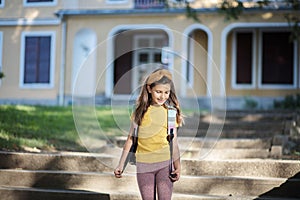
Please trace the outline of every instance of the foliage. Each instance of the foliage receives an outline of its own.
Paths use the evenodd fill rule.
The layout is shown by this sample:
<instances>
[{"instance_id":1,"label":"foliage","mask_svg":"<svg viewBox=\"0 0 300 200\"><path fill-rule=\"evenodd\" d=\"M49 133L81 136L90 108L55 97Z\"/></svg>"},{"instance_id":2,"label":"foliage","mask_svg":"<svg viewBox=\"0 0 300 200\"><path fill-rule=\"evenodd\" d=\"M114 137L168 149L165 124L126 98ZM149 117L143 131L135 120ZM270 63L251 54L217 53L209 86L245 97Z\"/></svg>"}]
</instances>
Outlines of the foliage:
<instances>
[{"instance_id":1,"label":"foliage","mask_svg":"<svg viewBox=\"0 0 300 200\"><path fill-rule=\"evenodd\" d=\"M299 40L300 42L300 25L299 27L300 22L300 18L298 18L289 14L285 14L287 15L285 17L288 22L291 29L291 33L292 31L290 38L291 41L295 40Z\"/></svg>"},{"instance_id":2,"label":"foliage","mask_svg":"<svg viewBox=\"0 0 300 200\"><path fill-rule=\"evenodd\" d=\"M244 98L245 102L245 108L249 109L253 109L257 108L258 104L257 101L256 101L252 98L249 96L248 96Z\"/></svg>"},{"instance_id":3,"label":"foliage","mask_svg":"<svg viewBox=\"0 0 300 200\"><path fill-rule=\"evenodd\" d=\"M196 10L191 7L189 3L187 3L186 6L186 16L189 18L191 18L197 22L200 22L199 17L198 19Z\"/></svg>"},{"instance_id":4,"label":"foliage","mask_svg":"<svg viewBox=\"0 0 300 200\"><path fill-rule=\"evenodd\" d=\"M238 0L224 0L219 4L218 8L220 13L224 15L226 21L227 20L238 20L240 15L247 9L247 4L251 4L252 6L251 7L260 9L267 8L275 1L265 0L250 0L246 1ZM299 17L294 15L295 12L299 12L300 10L300 1L298 0L283 0L283 6L284 4L286 14L285 17L291 29L292 34L291 35L291 40L296 40L300 41L300 26L299 28L300 19ZM190 4L190 1L186 0L181 0L179 6L181 6L185 3L187 17L189 17L193 19L197 22L201 21L198 17L197 13L197 9L192 8ZM274 7L273 9L278 9ZM194 0L197 1L201 1L199 0Z\"/></svg>"},{"instance_id":5,"label":"foliage","mask_svg":"<svg viewBox=\"0 0 300 200\"><path fill-rule=\"evenodd\" d=\"M245 4L248 3L252 3L254 8L255 7L262 8L270 6L270 4L273 2L269 0L254 1L254 0L243 1L239 0L223 0L220 7L220 12L224 14L226 20L230 20L232 19L237 20L242 13L245 9L246 8ZM285 8L288 8L284 11L288 13L285 16L285 17L291 29L291 41L296 40L300 41L300 28L299 26L300 18L294 15L293 16L293 11L297 12L300 11L300 1L298 0L284 0Z\"/></svg>"},{"instance_id":6,"label":"foliage","mask_svg":"<svg viewBox=\"0 0 300 200\"><path fill-rule=\"evenodd\" d=\"M237 20L242 13L244 9L244 7L243 3L237 0L224 0L221 4L220 9L220 13L224 14L225 16L225 20Z\"/></svg>"},{"instance_id":7,"label":"foliage","mask_svg":"<svg viewBox=\"0 0 300 200\"><path fill-rule=\"evenodd\" d=\"M0 79L4 78L5 76L3 72L0 72Z\"/></svg>"},{"instance_id":8,"label":"foliage","mask_svg":"<svg viewBox=\"0 0 300 200\"><path fill-rule=\"evenodd\" d=\"M297 95L288 95L282 100L275 100L274 103L274 108L287 109L295 109L300 108L300 94L295 94Z\"/></svg>"}]
</instances>

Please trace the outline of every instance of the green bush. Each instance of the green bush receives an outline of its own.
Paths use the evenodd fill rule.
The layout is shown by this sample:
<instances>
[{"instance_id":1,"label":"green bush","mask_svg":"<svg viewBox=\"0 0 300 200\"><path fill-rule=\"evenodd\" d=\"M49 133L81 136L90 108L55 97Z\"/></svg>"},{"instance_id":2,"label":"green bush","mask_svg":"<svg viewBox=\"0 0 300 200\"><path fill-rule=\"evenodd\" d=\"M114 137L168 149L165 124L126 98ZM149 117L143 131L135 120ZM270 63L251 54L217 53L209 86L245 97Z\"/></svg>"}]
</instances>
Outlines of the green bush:
<instances>
[{"instance_id":1,"label":"green bush","mask_svg":"<svg viewBox=\"0 0 300 200\"><path fill-rule=\"evenodd\" d=\"M258 104L256 100L248 96L244 98L245 102L244 105L246 109L253 109L257 108Z\"/></svg>"},{"instance_id":2,"label":"green bush","mask_svg":"<svg viewBox=\"0 0 300 200\"><path fill-rule=\"evenodd\" d=\"M287 109L293 109L300 108L300 94L295 94L297 95L290 95L284 96L286 97L282 100L274 100L274 108Z\"/></svg>"}]
</instances>

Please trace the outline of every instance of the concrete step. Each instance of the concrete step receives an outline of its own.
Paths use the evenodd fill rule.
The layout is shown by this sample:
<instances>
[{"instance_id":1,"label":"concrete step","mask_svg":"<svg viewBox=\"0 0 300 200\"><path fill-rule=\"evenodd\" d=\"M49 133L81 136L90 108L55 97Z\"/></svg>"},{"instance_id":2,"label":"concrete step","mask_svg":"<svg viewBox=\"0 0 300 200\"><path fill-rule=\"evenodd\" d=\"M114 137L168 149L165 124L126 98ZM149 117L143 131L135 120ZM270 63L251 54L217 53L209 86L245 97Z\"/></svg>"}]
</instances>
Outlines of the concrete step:
<instances>
[{"instance_id":1,"label":"concrete step","mask_svg":"<svg viewBox=\"0 0 300 200\"><path fill-rule=\"evenodd\" d=\"M178 140L179 148L181 152L181 158L207 159L211 159L215 160L219 159L260 158L281 158L283 151L283 146L284 142L278 139L277 138L276 145L274 147L275 141L271 138L253 139L245 138L235 139L217 138L215 139L211 138L207 138L183 137L179 137ZM102 149L102 152L107 154L119 156L120 152L111 146L106 146L108 147ZM114 140L116 146L122 147L126 141L126 137L118 137Z\"/></svg>"},{"instance_id":2,"label":"concrete step","mask_svg":"<svg viewBox=\"0 0 300 200\"><path fill-rule=\"evenodd\" d=\"M187 194L173 193L172 198L172 200L227 200L227 197L214 195L195 195ZM142 200L142 198L140 196L139 192L135 192L137 193L130 193L130 195L128 194L121 193L115 194L111 194L111 200ZM246 200L250 200L249 196L247 199L243 199ZM251 200L254 198L252 196ZM241 200L240 198L239 200Z\"/></svg>"},{"instance_id":3,"label":"concrete step","mask_svg":"<svg viewBox=\"0 0 300 200\"><path fill-rule=\"evenodd\" d=\"M200 115L199 114L195 114L190 116L186 116L185 119L185 124L189 124L190 123L194 124L195 122L210 123L221 123L221 122L226 124L247 123L251 122L256 123L269 123L273 122L278 123L282 123L290 121L294 121L297 117L297 113L292 111L286 112L287 113L273 112L268 111L266 112L259 112L255 113L251 112L233 112L229 111L218 115L218 113L204 113Z\"/></svg>"},{"instance_id":4,"label":"concrete step","mask_svg":"<svg viewBox=\"0 0 300 200\"><path fill-rule=\"evenodd\" d=\"M188 119L182 128L189 127L187 128L197 129L195 128L204 129L208 129L210 125L211 127L211 128L220 124L223 124L223 129L230 130L236 128L238 128L246 130L253 130L251 129L257 130L268 127L268 129L275 130L284 128L288 122L286 121L271 121L267 122L253 121L238 121L240 120L234 121L228 121L227 119L221 123L221 122L206 121L208 122L201 121L198 121L195 119L192 120Z\"/></svg>"},{"instance_id":5,"label":"concrete step","mask_svg":"<svg viewBox=\"0 0 300 200\"><path fill-rule=\"evenodd\" d=\"M40 189L40 188L15 187L14 187L0 186L0 196L5 200L58 200L107 200L105 199L114 200L142 200L138 192L132 193L119 193L101 194L94 192L87 191L69 190ZM277 197L267 196L261 195L257 197L255 196L246 196L232 195L228 196L206 195L193 195L174 193L172 199L173 200L255 200L299 200L299 198L289 197Z\"/></svg>"},{"instance_id":6,"label":"concrete step","mask_svg":"<svg viewBox=\"0 0 300 200\"><path fill-rule=\"evenodd\" d=\"M246 112L242 111L232 111L226 113L226 119L223 115L219 116L216 114L205 114L201 115L187 116L185 120L185 125L179 131L179 135L186 136L184 135L193 136L202 136L206 135L207 131L216 132L222 132L222 137L236 138L237 137L267 137L271 136L275 134L289 134L290 128L294 125L298 115L294 112L285 112L281 113L277 111ZM245 133L241 135L241 133Z\"/></svg>"},{"instance_id":7,"label":"concrete step","mask_svg":"<svg viewBox=\"0 0 300 200\"><path fill-rule=\"evenodd\" d=\"M226 120L231 121L242 121L255 122L257 121L262 122L277 121L292 120L296 118L298 113L297 114L297 110L279 110L276 109L272 110L246 110L248 111L242 110L229 110L225 112L204 113L200 115L198 114L194 114L193 118L199 118L203 120L204 121L209 120L213 118L218 119L223 118L225 114L226 116Z\"/></svg>"},{"instance_id":8,"label":"concrete step","mask_svg":"<svg viewBox=\"0 0 300 200\"><path fill-rule=\"evenodd\" d=\"M259 158L281 158L282 156L282 150L279 145L278 148L274 149L275 148L269 149L247 149L243 148L239 149L238 148L226 149L216 149L212 147L210 148L192 148L188 149L180 148L180 154L182 159L189 159L204 160L202 159L209 160L213 160L236 159ZM106 146L108 147L102 149L102 153L106 154L113 155L118 158L121 154L121 149L113 146Z\"/></svg>"},{"instance_id":9,"label":"concrete step","mask_svg":"<svg viewBox=\"0 0 300 200\"><path fill-rule=\"evenodd\" d=\"M235 197L240 196L257 196L261 194L269 191L283 183L287 179L273 178L268 178L246 177L223 177L203 176L199 177L193 176L189 177L183 176L178 185L174 188L176 192L182 193L193 194L210 194L223 196L227 196L227 197L231 196ZM297 186L294 187L300 186L300 182L291 182Z\"/></svg>"},{"instance_id":10,"label":"concrete step","mask_svg":"<svg viewBox=\"0 0 300 200\"><path fill-rule=\"evenodd\" d=\"M234 176L240 177L244 176L251 177L263 177L284 178L288 178L292 177L296 175L300 172L300 161L292 160L285 160L263 159L248 159L226 160L189 160L185 159L181 161L182 174L194 176L225 176L229 177Z\"/></svg>"},{"instance_id":11,"label":"concrete step","mask_svg":"<svg viewBox=\"0 0 300 200\"><path fill-rule=\"evenodd\" d=\"M273 152L272 152L268 149L205 149L201 148L203 149L186 150L181 152L181 158L194 159L217 160L238 159L242 159L261 158L279 158L282 156L281 151Z\"/></svg>"},{"instance_id":12,"label":"concrete step","mask_svg":"<svg viewBox=\"0 0 300 200\"><path fill-rule=\"evenodd\" d=\"M248 200L256 198L278 197L280 194L282 199L293 198L297 193L289 191L299 187L299 179L297 176L300 170L300 162L293 160L255 159L221 160L198 160L182 159L182 176L180 181L175 184L175 194L174 199L229 199ZM113 169L102 164L101 159L111 162L114 157L99 154L79 153L36 154L32 153L7 153L1 152L0 161L0 165L10 169L2 169L0 172L0 185L7 187L22 187L34 189L43 189L62 190L83 191L94 192L101 195L110 194L110 198L115 200L128 199L139 199L137 187L134 173L127 169L125 173L123 179L117 179L113 177L112 171ZM276 187L280 189L280 192L275 192ZM248 192L249 188L255 192ZM29 168L40 169L36 171ZM22 168L31 170L22 170Z\"/></svg>"},{"instance_id":13,"label":"concrete step","mask_svg":"<svg viewBox=\"0 0 300 200\"><path fill-rule=\"evenodd\" d=\"M256 130L249 130L241 129L238 127L234 129L230 130L226 130L221 128L211 129L195 129L183 127L178 130L178 136L181 137L203 137L224 138L237 138L235 139L243 138L241 139L247 138L251 139L262 138L271 138L275 135L282 135L283 133L281 129L275 130L264 129Z\"/></svg>"},{"instance_id":14,"label":"concrete step","mask_svg":"<svg viewBox=\"0 0 300 200\"><path fill-rule=\"evenodd\" d=\"M267 149L271 148L273 140L272 138L217 138L197 137L178 137L178 140L179 148L184 149L197 149L201 148L212 147L215 149L226 149L233 148L248 149L252 148L257 149ZM127 137L123 136L119 137L117 137L113 139L115 145L121 148L123 146L125 142Z\"/></svg>"},{"instance_id":15,"label":"concrete step","mask_svg":"<svg viewBox=\"0 0 300 200\"><path fill-rule=\"evenodd\" d=\"M285 197L258 197L251 200L299 200L299 198L295 198L291 197L293 198Z\"/></svg>"},{"instance_id":16,"label":"concrete step","mask_svg":"<svg viewBox=\"0 0 300 200\"><path fill-rule=\"evenodd\" d=\"M9 152L0 152L0 169L12 169L35 170L63 171L96 172L112 172L120 157L111 155L90 153L63 152L57 153L31 153ZM241 176L276 177L287 178L293 176L296 172L300 171L300 161L296 160L261 159L229 159L225 160L191 159L181 158L182 170L182 175L202 175L225 176ZM134 172L135 166L128 165L126 171ZM119 150L121 154L121 149L119 149Z\"/></svg>"},{"instance_id":17,"label":"concrete step","mask_svg":"<svg viewBox=\"0 0 300 200\"><path fill-rule=\"evenodd\" d=\"M297 184L293 184L298 181L299 181L300 176L300 172L299 172L292 177L291 177L285 182L280 185L281 186L276 187L269 191L260 195L259 196L256 200L265 199L272 199L277 200L286 199L291 200L291 199L295 200L296 199L300 199L300 194L299 187Z\"/></svg>"},{"instance_id":18,"label":"concrete step","mask_svg":"<svg viewBox=\"0 0 300 200\"><path fill-rule=\"evenodd\" d=\"M51 170L74 171L97 172L108 171L112 171L112 167L116 165L117 159L109 155L89 153L77 152L72 152L40 153L18 152L10 152L0 151L0 169L17 169L40 170Z\"/></svg>"},{"instance_id":19,"label":"concrete step","mask_svg":"<svg viewBox=\"0 0 300 200\"><path fill-rule=\"evenodd\" d=\"M135 175L125 173L122 179L116 179L112 173L93 173L50 171L8 170L0 170L0 185L19 187L26 187L55 189L62 190L67 189L89 191L100 193L108 193L115 191L126 193L132 193L138 191ZM288 181L287 179L279 178L270 178L244 177L201 176L185 176L187 175L181 177L180 181L175 183L174 188L174 193L201 195L235 196L257 196L273 189ZM300 181L296 180L289 182L289 187L300 187Z\"/></svg>"},{"instance_id":20,"label":"concrete step","mask_svg":"<svg viewBox=\"0 0 300 200\"><path fill-rule=\"evenodd\" d=\"M215 150L216 149L227 149L231 148L248 149L267 149L271 148L272 144L272 138L255 138L251 139L247 138L219 138L221 139L206 138L200 137L202 138L184 137L178 137L179 148L181 148L188 149L186 148L193 149L204 148L208 146L213 146Z\"/></svg>"},{"instance_id":21,"label":"concrete step","mask_svg":"<svg viewBox=\"0 0 300 200\"><path fill-rule=\"evenodd\" d=\"M14 187L0 186L0 196L6 200L42 200L40 199L47 200L83 200L81 199L88 200L142 200L140 196L139 192L128 193L112 192L109 194L101 194L96 192L75 190L64 190L44 189L38 188L18 187ZM225 197L214 195L191 195L187 194L173 193L172 200L224 200L228 199ZM248 200L253 199L253 197L242 197L238 200Z\"/></svg>"},{"instance_id":22,"label":"concrete step","mask_svg":"<svg viewBox=\"0 0 300 200\"><path fill-rule=\"evenodd\" d=\"M103 194L95 192L78 190L72 190L50 189L35 188L21 187L14 187L0 186L0 193L1 199L6 200L42 200L40 199L47 200L83 200L81 199L88 200L109 200L111 199L109 194Z\"/></svg>"}]
</instances>

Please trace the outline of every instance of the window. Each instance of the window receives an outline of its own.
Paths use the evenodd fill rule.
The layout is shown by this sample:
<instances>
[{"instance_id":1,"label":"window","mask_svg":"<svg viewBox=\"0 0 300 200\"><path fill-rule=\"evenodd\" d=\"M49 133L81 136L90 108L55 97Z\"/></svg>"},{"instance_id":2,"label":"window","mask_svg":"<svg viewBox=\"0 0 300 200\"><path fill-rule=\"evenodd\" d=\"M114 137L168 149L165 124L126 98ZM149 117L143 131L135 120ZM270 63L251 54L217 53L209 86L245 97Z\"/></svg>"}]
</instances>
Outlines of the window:
<instances>
[{"instance_id":1,"label":"window","mask_svg":"<svg viewBox=\"0 0 300 200\"><path fill-rule=\"evenodd\" d=\"M232 58L232 67L231 74L232 88L237 89L251 89L255 88L272 89L292 89L297 87L297 46L296 42L291 42L289 38L291 33L285 30L264 30L260 29L256 30L248 30L237 30L233 33Z\"/></svg>"},{"instance_id":2,"label":"window","mask_svg":"<svg viewBox=\"0 0 300 200\"><path fill-rule=\"evenodd\" d=\"M133 72L132 89L135 90L140 85L144 78L146 74L148 74L154 70L161 66L161 59L163 46L166 42L166 38L165 35L161 34L143 34L139 35L135 35L134 37L133 44L134 49L135 49L133 53Z\"/></svg>"},{"instance_id":3,"label":"window","mask_svg":"<svg viewBox=\"0 0 300 200\"><path fill-rule=\"evenodd\" d=\"M165 6L165 1L161 0L134 0L134 4L136 9L141 9L158 8L164 8Z\"/></svg>"},{"instance_id":4,"label":"window","mask_svg":"<svg viewBox=\"0 0 300 200\"><path fill-rule=\"evenodd\" d=\"M260 49L261 53L259 55L261 56L259 65L260 69L260 87L273 88L271 87L284 88L296 88L296 68L297 64L296 57L296 44L290 41L290 32L281 32L261 31L260 37L261 41L260 43L261 47Z\"/></svg>"},{"instance_id":5,"label":"window","mask_svg":"<svg viewBox=\"0 0 300 200\"><path fill-rule=\"evenodd\" d=\"M22 36L22 41L21 64L21 75L20 79L21 87L28 87L32 88L33 87L44 88L53 87L53 74L54 64L53 66L54 54L53 52L54 48L54 33L42 33L38 34L30 33L24 33Z\"/></svg>"},{"instance_id":6,"label":"window","mask_svg":"<svg viewBox=\"0 0 300 200\"><path fill-rule=\"evenodd\" d=\"M23 5L26 6L55 6L57 4L57 0L23 0Z\"/></svg>"},{"instance_id":7,"label":"window","mask_svg":"<svg viewBox=\"0 0 300 200\"><path fill-rule=\"evenodd\" d=\"M5 0L0 0L0 8L3 8L5 4Z\"/></svg>"},{"instance_id":8,"label":"window","mask_svg":"<svg viewBox=\"0 0 300 200\"><path fill-rule=\"evenodd\" d=\"M233 64L232 69L232 82L233 88L239 88L243 89L250 88L254 88L255 80L255 67L254 63L255 57L255 53L253 52L255 48L255 42L254 44L255 38L255 34L251 31L252 32L246 31L242 31L238 32L234 33L233 47L234 51L232 61Z\"/></svg>"}]
</instances>

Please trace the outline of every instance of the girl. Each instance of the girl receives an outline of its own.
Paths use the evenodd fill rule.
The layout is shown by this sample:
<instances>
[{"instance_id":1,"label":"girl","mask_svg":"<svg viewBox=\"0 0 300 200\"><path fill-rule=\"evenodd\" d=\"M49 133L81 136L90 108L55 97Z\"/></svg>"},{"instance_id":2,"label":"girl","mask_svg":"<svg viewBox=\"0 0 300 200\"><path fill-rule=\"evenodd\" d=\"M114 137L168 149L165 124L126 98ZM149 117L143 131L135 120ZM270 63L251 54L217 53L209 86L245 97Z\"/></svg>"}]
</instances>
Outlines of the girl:
<instances>
[{"instance_id":1,"label":"girl","mask_svg":"<svg viewBox=\"0 0 300 200\"><path fill-rule=\"evenodd\" d=\"M176 128L182 124L182 116L178 100L176 95L171 73L165 69L158 69L149 75L146 79L136 103L136 108L133 113L130 133L133 132L133 127L138 126L138 144L136 154L137 180L141 196L143 200L152 200L156 199L156 192L159 200L170 200L172 195L173 186L173 182L178 181L180 177L180 169L181 171L179 151L177 140L177 132L175 127L174 133L172 158L173 157L172 169L171 173L169 172L170 158L170 152L169 143L167 137L167 106L173 106L176 110ZM132 136L129 134L123 148L123 152L118 165L114 171L115 177L120 178L122 177L124 164L132 143Z\"/></svg>"}]
</instances>

